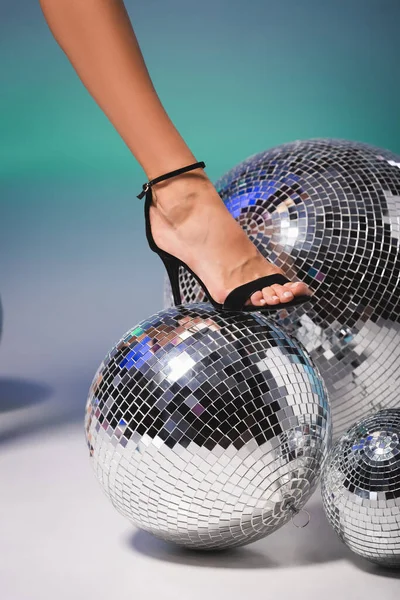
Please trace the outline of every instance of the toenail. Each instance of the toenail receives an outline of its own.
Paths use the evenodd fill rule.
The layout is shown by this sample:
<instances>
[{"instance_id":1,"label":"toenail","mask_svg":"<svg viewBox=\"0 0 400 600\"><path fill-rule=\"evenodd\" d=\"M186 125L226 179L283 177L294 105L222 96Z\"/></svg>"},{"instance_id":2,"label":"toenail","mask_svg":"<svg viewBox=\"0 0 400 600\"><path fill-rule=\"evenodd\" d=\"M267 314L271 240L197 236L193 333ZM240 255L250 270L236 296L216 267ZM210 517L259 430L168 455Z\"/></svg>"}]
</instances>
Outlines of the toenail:
<instances>
[{"instance_id":1,"label":"toenail","mask_svg":"<svg viewBox=\"0 0 400 600\"><path fill-rule=\"evenodd\" d=\"M265 300L263 299L261 299L260 302L261 304L265 304Z\"/></svg>"},{"instance_id":2,"label":"toenail","mask_svg":"<svg viewBox=\"0 0 400 600\"><path fill-rule=\"evenodd\" d=\"M292 293L290 292L284 292L283 296L287 298L292 296Z\"/></svg>"},{"instance_id":3,"label":"toenail","mask_svg":"<svg viewBox=\"0 0 400 600\"><path fill-rule=\"evenodd\" d=\"M275 295L271 297L273 298L272 299L275 301L275 300L279 300L279 297Z\"/></svg>"}]
</instances>

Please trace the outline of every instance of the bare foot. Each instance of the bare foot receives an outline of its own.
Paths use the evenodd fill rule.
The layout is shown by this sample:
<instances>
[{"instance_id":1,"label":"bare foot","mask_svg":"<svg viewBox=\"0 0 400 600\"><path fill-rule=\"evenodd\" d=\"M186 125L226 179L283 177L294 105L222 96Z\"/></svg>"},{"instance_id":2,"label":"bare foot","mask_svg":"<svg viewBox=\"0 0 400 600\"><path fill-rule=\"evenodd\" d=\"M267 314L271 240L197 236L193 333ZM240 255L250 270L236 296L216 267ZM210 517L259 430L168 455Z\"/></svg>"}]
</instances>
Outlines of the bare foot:
<instances>
[{"instance_id":1,"label":"bare foot","mask_svg":"<svg viewBox=\"0 0 400 600\"><path fill-rule=\"evenodd\" d=\"M223 303L230 291L239 286L261 277L277 273L284 274L282 270L264 258L228 211L215 188L204 172L199 169L172 178L152 186L153 204L150 209L150 218L153 236L156 243L160 248L177 257L188 265L203 281L216 302ZM254 293L247 303L255 306L272 305L290 301L295 296L313 293L304 282L292 282L282 285L275 284Z\"/></svg>"}]
</instances>

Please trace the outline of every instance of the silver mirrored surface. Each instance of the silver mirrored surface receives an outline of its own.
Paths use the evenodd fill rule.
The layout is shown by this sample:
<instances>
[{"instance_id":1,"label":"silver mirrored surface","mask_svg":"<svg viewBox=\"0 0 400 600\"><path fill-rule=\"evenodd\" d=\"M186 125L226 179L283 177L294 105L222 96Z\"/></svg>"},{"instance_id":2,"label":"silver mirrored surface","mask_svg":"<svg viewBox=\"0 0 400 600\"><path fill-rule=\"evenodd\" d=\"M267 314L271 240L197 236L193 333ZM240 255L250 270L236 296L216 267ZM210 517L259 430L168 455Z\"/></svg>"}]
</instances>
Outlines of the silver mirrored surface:
<instances>
[{"instance_id":1,"label":"silver mirrored surface","mask_svg":"<svg viewBox=\"0 0 400 600\"><path fill-rule=\"evenodd\" d=\"M324 508L329 521L344 543L356 553L372 561L385 566L400 566L400 409L390 409L381 411L354 425L335 445L328 458L324 467L321 485Z\"/></svg>"},{"instance_id":2,"label":"silver mirrored surface","mask_svg":"<svg viewBox=\"0 0 400 600\"><path fill-rule=\"evenodd\" d=\"M215 184L227 207L264 256L281 268L290 279L305 281L314 292L315 302L276 312L274 317L279 324L301 341L320 369L330 395L335 438L345 432L355 420L381 409L397 405L400 375L400 271L399 248L400 226L400 157L384 150L360 143L327 139L293 142L252 156L231 170ZM190 274L181 269L180 277L182 302L195 302L204 300L203 292ZM168 281L164 293L165 307L172 304Z\"/></svg>"},{"instance_id":3,"label":"silver mirrored surface","mask_svg":"<svg viewBox=\"0 0 400 600\"><path fill-rule=\"evenodd\" d=\"M85 429L93 468L104 490L116 508L136 525L162 538L187 546L207 549L242 545L268 535L287 522L295 511L300 510L314 490L319 480L321 466L330 444L331 436L330 410L326 390L317 369L299 342L289 336L272 321L256 313L218 313L209 304L201 303L164 310L150 317L125 334L105 358L93 381L87 403Z\"/></svg>"}]
</instances>

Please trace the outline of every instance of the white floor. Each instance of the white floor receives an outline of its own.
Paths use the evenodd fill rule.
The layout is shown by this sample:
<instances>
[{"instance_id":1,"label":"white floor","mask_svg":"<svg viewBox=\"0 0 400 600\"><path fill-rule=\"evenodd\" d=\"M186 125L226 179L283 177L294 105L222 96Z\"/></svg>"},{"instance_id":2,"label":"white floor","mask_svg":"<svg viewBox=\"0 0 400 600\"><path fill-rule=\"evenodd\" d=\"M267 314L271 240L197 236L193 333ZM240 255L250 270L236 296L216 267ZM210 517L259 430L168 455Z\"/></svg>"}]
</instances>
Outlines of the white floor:
<instances>
[{"instance_id":1,"label":"white floor","mask_svg":"<svg viewBox=\"0 0 400 600\"><path fill-rule=\"evenodd\" d=\"M289 524L271 536L242 549L219 554L203 554L177 549L133 528L117 513L103 494L90 468L82 427L75 424L32 435L1 447L1 513L0 564L1 598L5 600L98 599L140 600L190 598L194 600L212 599L273 598L350 598L354 600L377 597L394 600L400 597L400 573L386 572L352 557L331 530L325 519L317 492L308 505L313 519L307 528L299 531Z\"/></svg>"}]
</instances>

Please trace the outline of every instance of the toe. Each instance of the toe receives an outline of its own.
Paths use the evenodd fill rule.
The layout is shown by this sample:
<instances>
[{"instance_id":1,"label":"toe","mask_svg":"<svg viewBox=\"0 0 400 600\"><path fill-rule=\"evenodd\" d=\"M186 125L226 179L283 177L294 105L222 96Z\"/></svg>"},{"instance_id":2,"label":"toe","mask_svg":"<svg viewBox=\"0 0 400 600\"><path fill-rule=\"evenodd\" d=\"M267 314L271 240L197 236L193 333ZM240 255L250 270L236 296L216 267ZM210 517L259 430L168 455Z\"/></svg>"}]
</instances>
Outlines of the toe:
<instances>
[{"instance_id":1,"label":"toe","mask_svg":"<svg viewBox=\"0 0 400 600\"><path fill-rule=\"evenodd\" d=\"M279 298L274 291L272 287L266 287L268 288L263 288L263 296L265 300L265 302L269 305L274 305L279 303L280 302Z\"/></svg>"},{"instance_id":2,"label":"toe","mask_svg":"<svg viewBox=\"0 0 400 600\"><path fill-rule=\"evenodd\" d=\"M301 295L312 295L312 292L309 287L305 283L300 281L301 282L290 282L286 283L282 286L285 290L289 291L294 295L296 296Z\"/></svg>"},{"instance_id":3,"label":"toe","mask_svg":"<svg viewBox=\"0 0 400 600\"><path fill-rule=\"evenodd\" d=\"M248 302L246 303L247 305L251 304L255 306L261 306L265 305L265 300L263 295L261 291L256 291L258 292L253 293L250 298Z\"/></svg>"},{"instance_id":4,"label":"toe","mask_svg":"<svg viewBox=\"0 0 400 600\"><path fill-rule=\"evenodd\" d=\"M286 287L283 286L278 284L274 284L274 285L270 287L272 288L274 292L279 298L280 302L284 303L289 301L293 299L294 295L292 291Z\"/></svg>"}]
</instances>

